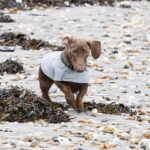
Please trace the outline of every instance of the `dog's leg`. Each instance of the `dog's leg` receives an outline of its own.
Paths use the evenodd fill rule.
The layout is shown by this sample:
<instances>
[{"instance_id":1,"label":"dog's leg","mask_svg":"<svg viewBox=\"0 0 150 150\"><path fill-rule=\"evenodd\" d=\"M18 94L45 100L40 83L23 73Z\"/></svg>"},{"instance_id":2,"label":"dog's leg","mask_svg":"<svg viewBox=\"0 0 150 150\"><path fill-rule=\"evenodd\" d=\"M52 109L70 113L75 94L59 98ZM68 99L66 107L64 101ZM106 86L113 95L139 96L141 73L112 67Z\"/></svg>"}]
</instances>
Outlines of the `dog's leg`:
<instances>
[{"instance_id":1,"label":"dog's leg","mask_svg":"<svg viewBox=\"0 0 150 150\"><path fill-rule=\"evenodd\" d=\"M70 87L67 85L60 82L55 82L55 83L65 95L66 100L68 104L69 105L73 107L74 109L75 105L75 101L73 92L72 92Z\"/></svg>"},{"instance_id":2,"label":"dog's leg","mask_svg":"<svg viewBox=\"0 0 150 150\"><path fill-rule=\"evenodd\" d=\"M82 85L82 87L77 96L75 106L78 112L84 111L83 110L83 105L82 100L87 91L88 87L88 84L84 84L86 85Z\"/></svg>"},{"instance_id":3,"label":"dog's leg","mask_svg":"<svg viewBox=\"0 0 150 150\"><path fill-rule=\"evenodd\" d=\"M50 103L52 103L52 100L50 98L48 93L50 88L54 82L54 81L49 78L42 72L41 67L39 70L39 78L40 88L42 92L42 97Z\"/></svg>"},{"instance_id":4,"label":"dog's leg","mask_svg":"<svg viewBox=\"0 0 150 150\"><path fill-rule=\"evenodd\" d=\"M50 98L48 93L51 86L52 86L53 82L54 81L47 81L49 82L45 81L40 81L40 88L42 92L42 97L50 103L52 103L52 100Z\"/></svg>"}]
</instances>

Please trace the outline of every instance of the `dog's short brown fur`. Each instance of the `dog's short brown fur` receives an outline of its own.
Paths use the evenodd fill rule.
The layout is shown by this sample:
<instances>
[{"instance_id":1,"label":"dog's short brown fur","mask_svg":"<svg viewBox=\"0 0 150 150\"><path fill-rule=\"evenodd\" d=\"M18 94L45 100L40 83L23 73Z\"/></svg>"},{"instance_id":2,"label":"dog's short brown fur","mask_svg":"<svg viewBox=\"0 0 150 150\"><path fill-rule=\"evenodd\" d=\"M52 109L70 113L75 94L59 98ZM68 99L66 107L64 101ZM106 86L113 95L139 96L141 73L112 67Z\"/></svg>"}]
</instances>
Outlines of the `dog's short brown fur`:
<instances>
[{"instance_id":1,"label":"dog's short brown fur","mask_svg":"<svg viewBox=\"0 0 150 150\"><path fill-rule=\"evenodd\" d=\"M78 39L74 37L67 35L65 35L62 39L62 44L66 46L65 50L63 52L69 63L73 66L73 70L77 72L82 72L86 70L86 62L88 55L89 57L90 50L92 55L95 59L99 57L101 53L101 44L99 41L80 39ZM66 100L69 105L78 110L76 111L82 111L83 109L83 107L82 100L87 91L88 87L88 84L84 83L78 83L58 81L54 81L48 77L42 72L41 68L40 66L39 73L39 78L40 86L42 93L43 98L47 100L51 103L52 103L52 101L49 96L48 93L49 90L53 83L55 83L65 95ZM75 101L74 93L75 93L78 92L78 96L77 94L76 99ZM62 61L64 64L63 58Z\"/></svg>"}]
</instances>

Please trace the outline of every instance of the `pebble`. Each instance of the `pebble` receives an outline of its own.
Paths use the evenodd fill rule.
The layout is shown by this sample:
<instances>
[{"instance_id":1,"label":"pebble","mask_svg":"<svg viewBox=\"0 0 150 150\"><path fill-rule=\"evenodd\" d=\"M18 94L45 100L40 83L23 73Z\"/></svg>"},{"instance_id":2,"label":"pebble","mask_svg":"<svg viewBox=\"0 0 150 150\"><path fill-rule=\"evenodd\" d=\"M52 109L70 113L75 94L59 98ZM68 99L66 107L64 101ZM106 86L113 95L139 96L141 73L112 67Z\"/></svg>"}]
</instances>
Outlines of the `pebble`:
<instances>
[{"instance_id":1,"label":"pebble","mask_svg":"<svg viewBox=\"0 0 150 150\"><path fill-rule=\"evenodd\" d=\"M105 126L102 131L105 133L110 133L110 134L114 133L115 129L111 127L107 126Z\"/></svg>"},{"instance_id":2,"label":"pebble","mask_svg":"<svg viewBox=\"0 0 150 150\"><path fill-rule=\"evenodd\" d=\"M130 65L128 64L124 64L123 67L125 69L129 69L130 67Z\"/></svg>"},{"instance_id":3,"label":"pebble","mask_svg":"<svg viewBox=\"0 0 150 150\"><path fill-rule=\"evenodd\" d=\"M139 147L142 148L140 149L146 150L146 145L143 145Z\"/></svg>"},{"instance_id":4,"label":"pebble","mask_svg":"<svg viewBox=\"0 0 150 150\"><path fill-rule=\"evenodd\" d=\"M68 139L64 137L61 137L56 136L52 137L52 140L55 142L57 142L63 145L69 145L70 143L69 139Z\"/></svg>"},{"instance_id":5,"label":"pebble","mask_svg":"<svg viewBox=\"0 0 150 150\"><path fill-rule=\"evenodd\" d=\"M123 8L131 8L131 4L130 1L124 1L119 3L118 2L117 6Z\"/></svg>"},{"instance_id":6,"label":"pebble","mask_svg":"<svg viewBox=\"0 0 150 150\"><path fill-rule=\"evenodd\" d=\"M11 146L16 147L17 144L15 142L11 142L10 145L13 145Z\"/></svg>"},{"instance_id":7,"label":"pebble","mask_svg":"<svg viewBox=\"0 0 150 150\"><path fill-rule=\"evenodd\" d=\"M124 41L125 44L131 44L131 41Z\"/></svg>"},{"instance_id":8,"label":"pebble","mask_svg":"<svg viewBox=\"0 0 150 150\"><path fill-rule=\"evenodd\" d=\"M101 122L108 122L108 119L102 119Z\"/></svg>"}]
</instances>

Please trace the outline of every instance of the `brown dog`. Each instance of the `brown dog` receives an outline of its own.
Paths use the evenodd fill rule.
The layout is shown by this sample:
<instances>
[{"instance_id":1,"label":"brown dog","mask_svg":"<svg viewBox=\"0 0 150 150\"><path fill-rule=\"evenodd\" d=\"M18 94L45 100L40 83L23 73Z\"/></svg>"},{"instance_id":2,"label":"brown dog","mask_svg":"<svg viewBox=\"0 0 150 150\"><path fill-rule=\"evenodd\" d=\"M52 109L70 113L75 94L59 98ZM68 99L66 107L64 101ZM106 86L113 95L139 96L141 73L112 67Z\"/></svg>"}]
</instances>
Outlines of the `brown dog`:
<instances>
[{"instance_id":1,"label":"brown dog","mask_svg":"<svg viewBox=\"0 0 150 150\"><path fill-rule=\"evenodd\" d=\"M89 56L90 50L92 55L95 59L99 57L101 53L101 44L99 41L80 39L67 35L65 35L62 39L62 44L66 47L64 51L62 52L56 52L50 53L48 57L47 55L46 57L41 64L39 71L39 80L43 98L47 100L51 103L53 103L52 102L48 94L48 92L53 83L55 83L65 95L66 100L68 104L69 105L78 110L76 111L82 111L83 107L82 100L87 91L88 87L88 81L89 83L87 76L88 76L88 72L86 66L87 57ZM74 93L76 93L77 91L78 93L75 101ZM49 58L52 56L54 58ZM65 73L68 72L68 74Z\"/></svg>"}]
</instances>

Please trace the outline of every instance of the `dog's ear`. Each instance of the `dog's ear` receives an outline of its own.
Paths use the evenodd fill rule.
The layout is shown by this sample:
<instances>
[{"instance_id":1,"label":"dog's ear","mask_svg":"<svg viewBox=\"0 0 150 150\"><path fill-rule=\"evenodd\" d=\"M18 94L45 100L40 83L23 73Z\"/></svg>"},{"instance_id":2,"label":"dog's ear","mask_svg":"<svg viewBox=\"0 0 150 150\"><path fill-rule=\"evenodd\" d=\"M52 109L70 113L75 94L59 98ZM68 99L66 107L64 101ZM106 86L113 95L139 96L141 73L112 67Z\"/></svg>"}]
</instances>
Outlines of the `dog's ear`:
<instances>
[{"instance_id":1,"label":"dog's ear","mask_svg":"<svg viewBox=\"0 0 150 150\"><path fill-rule=\"evenodd\" d=\"M93 58L97 59L100 55L101 53L101 42L100 41L92 40L88 40L87 43L91 50L91 55L92 53Z\"/></svg>"},{"instance_id":2,"label":"dog's ear","mask_svg":"<svg viewBox=\"0 0 150 150\"><path fill-rule=\"evenodd\" d=\"M62 38L61 36L62 43L63 45L68 46L71 41L72 41L74 37L68 34L65 34Z\"/></svg>"}]
</instances>

